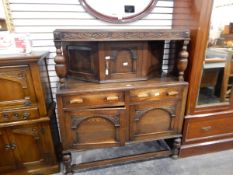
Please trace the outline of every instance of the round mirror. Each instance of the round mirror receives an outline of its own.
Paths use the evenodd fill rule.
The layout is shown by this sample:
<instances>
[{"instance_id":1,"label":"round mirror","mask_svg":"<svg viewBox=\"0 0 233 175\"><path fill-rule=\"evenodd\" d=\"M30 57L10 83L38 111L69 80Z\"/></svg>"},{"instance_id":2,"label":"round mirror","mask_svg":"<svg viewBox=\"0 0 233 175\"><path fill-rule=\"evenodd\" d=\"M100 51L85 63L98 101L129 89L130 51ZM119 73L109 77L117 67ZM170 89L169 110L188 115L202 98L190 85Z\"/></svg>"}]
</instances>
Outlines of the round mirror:
<instances>
[{"instance_id":1,"label":"round mirror","mask_svg":"<svg viewBox=\"0 0 233 175\"><path fill-rule=\"evenodd\" d=\"M123 23L132 22L137 20L140 19L148 14L155 6L158 0L97 0L99 1L93 0L79 0L81 4L88 13L104 21L114 23Z\"/></svg>"}]
</instances>

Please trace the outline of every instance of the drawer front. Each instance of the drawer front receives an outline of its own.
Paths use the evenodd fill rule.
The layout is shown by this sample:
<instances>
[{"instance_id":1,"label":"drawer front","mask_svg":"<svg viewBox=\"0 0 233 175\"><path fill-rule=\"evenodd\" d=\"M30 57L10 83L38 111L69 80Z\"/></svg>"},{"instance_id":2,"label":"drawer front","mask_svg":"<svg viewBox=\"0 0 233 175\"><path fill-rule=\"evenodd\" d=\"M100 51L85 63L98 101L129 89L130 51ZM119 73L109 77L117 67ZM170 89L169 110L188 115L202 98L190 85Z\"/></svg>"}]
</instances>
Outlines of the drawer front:
<instances>
[{"instance_id":1,"label":"drawer front","mask_svg":"<svg viewBox=\"0 0 233 175\"><path fill-rule=\"evenodd\" d=\"M9 122L16 121L27 120L36 118L40 118L38 117L40 116L37 108L29 108L31 109L27 109L5 110L0 112L0 122Z\"/></svg>"},{"instance_id":2,"label":"drawer front","mask_svg":"<svg viewBox=\"0 0 233 175\"><path fill-rule=\"evenodd\" d=\"M1 86L0 87L0 108L12 108L30 106L34 103L35 105L36 101L36 98L31 76L29 67L25 65L26 66L11 66L1 67L0 70L0 82Z\"/></svg>"},{"instance_id":3,"label":"drawer front","mask_svg":"<svg viewBox=\"0 0 233 175\"><path fill-rule=\"evenodd\" d=\"M123 93L119 92L99 92L101 93L97 93L89 94L91 93L75 95L65 96L63 98L63 104L65 108L79 107L83 107L100 106L123 106L124 104L124 97Z\"/></svg>"},{"instance_id":4,"label":"drawer front","mask_svg":"<svg viewBox=\"0 0 233 175\"><path fill-rule=\"evenodd\" d=\"M130 93L130 102L132 103L137 102L152 101L157 100L170 99L174 99L178 98L182 95L181 88L177 87L173 87L169 88L157 88L143 89L131 90Z\"/></svg>"},{"instance_id":5,"label":"drawer front","mask_svg":"<svg viewBox=\"0 0 233 175\"><path fill-rule=\"evenodd\" d=\"M106 147L117 146L123 145L125 141L124 127L125 119L125 109L123 108L114 109L108 108L110 109L94 109L84 110L73 112L75 111L69 112L65 112L64 117L60 122L64 121L66 123L60 123L63 147L65 149L86 149Z\"/></svg>"},{"instance_id":6,"label":"drawer front","mask_svg":"<svg viewBox=\"0 0 233 175\"><path fill-rule=\"evenodd\" d=\"M130 136L131 140L145 140L158 139L161 137L168 136L168 137L173 134L180 134L181 124L179 123L183 120L183 116L181 114L180 105L180 101L178 100L168 100L164 101L156 101L148 103L142 103L135 105L131 105L130 108Z\"/></svg>"},{"instance_id":7,"label":"drawer front","mask_svg":"<svg viewBox=\"0 0 233 175\"><path fill-rule=\"evenodd\" d=\"M204 119L198 119L192 120L192 119L188 121L186 135L185 139L188 143L188 141L193 141L197 140L210 138L219 137L226 135L232 134L233 136L233 117L231 116L225 117L221 116L223 117L207 117Z\"/></svg>"}]
</instances>

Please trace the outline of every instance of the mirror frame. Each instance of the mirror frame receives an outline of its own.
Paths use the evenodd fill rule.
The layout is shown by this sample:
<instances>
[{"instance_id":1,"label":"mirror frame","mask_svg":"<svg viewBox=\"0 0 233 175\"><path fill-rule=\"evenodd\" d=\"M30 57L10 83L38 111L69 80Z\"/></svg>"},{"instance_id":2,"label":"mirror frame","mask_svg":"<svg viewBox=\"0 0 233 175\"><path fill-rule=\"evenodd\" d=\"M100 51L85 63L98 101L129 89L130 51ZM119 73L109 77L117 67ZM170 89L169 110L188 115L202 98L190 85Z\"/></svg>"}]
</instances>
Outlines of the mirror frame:
<instances>
[{"instance_id":1,"label":"mirror frame","mask_svg":"<svg viewBox=\"0 0 233 175\"><path fill-rule=\"evenodd\" d=\"M82 6L86 11L88 13L97 18L106 22L113 23L126 23L133 22L142 18L149 14L154 8L156 5L158 1L159 0L151 0L149 4L144 8L144 10L136 14L130 16L124 17L121 19L116 18L118 17L110 16L106 15L101 13L97 11L92 7L88 4L86 0L79 0L79 1Z\"/></svg>"},{"instance_id":2,"label":"mirror frame","mask_svg":"<svg viewBox=\"0 0 233 175\"><path fill-rule=\"evenodd\" d=\"M186 112L188 116L197 114L201 116L207 114L218 112L228 111L233 109L233 93L231 93L231 94L229 102L218 103L214 104L201 105L197 105L198 96L199 92L199 87L201 82L202 76L202 70L203 62L205 58L205 52L208 40L209 35L210 23L214 0L207 0L205 1L201 1L202 4L197 11L198 13L199 18L192 31L194 37L191 41L191 43L193 43L190 56L191 60L190 59L191 63L189 66L191 68L189 74L188 81L189 79L189 88L187 104L187 110Z\"/></svg>"}]
</instances>

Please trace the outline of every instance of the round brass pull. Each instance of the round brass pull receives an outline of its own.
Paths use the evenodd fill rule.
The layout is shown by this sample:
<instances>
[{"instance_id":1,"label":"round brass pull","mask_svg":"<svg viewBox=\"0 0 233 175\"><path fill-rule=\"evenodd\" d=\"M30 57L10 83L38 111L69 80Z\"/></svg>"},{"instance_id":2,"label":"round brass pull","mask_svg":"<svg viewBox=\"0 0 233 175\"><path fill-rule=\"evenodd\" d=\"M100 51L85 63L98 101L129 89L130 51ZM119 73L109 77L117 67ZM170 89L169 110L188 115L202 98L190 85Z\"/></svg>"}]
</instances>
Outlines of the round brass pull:
<instances>
[{"instance_id":1,"label":"round brass pull","mask_svg":"<svg viewBox=\"0 0 233 175\"><path fill-rule=\"evenodd\" d=\"M70 100L70 104L72 104L79 103L77 104L83 103L83 99L81 98L78 98Z\"/></svg>"},{"instance_id":2,"label":"round brass pull","mask_svg":"<svg viewBox=\"0 0 233 175\"><path fill-rule=\"evenodd\" d=\"M136 96L140 98L145 98L149 96L149 95L145 93L141 93Z\"/></svg>"},{"instance_id":3,"label":"round brass pull","mask_svg":"<svg viewBox=\"0 0 233 175\"><path fill-rule=\"evenodd\" d=\"M106 101L115 101L119 99L119 97L117 96L109 96L105 98L108 100Z\"/></svg>"},{"instance_id":4,"label":"round brass pull","mask_svg":"<svg viewBox=\"0 0 233 175\"><path fill-rule=\"evenodd\" d=\"M17 113L13 113L13 117L17 119L19 118L19 114Z\"/></svg>"},{"instance_id":5,"label":"round brass pull","mask_svg":"<svg viewBox=\"0 0 233 175\"><path fill-rule=\"evenodd\" d=\"M30 113L28 112L24 112L23 115L23 119L26 120L30 117Z\"/></svg>"}]
</instances>

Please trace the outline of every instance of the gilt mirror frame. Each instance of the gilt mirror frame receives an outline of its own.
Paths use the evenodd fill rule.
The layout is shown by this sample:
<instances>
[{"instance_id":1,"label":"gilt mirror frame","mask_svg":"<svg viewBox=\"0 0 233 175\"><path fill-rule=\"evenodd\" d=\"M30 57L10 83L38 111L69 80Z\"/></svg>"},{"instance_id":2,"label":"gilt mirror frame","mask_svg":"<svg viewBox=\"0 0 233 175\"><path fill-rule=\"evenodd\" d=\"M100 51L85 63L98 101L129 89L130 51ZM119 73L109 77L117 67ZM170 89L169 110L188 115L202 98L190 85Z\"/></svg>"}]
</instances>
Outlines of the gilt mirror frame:
<instances>
[{"instance_id":1,"label":"gilt mirror frame","mask_svg":"<svg viewBox=\"0 0 233 175\"><path fill-rule=\"evenodd\" d=\"M143 10L135 14L119 17L109 15L101 13L101 12L96 10L92 5L87 2L89 0L79 0L80 3L86 11L86 12L99 19L106 22L113 23L127 23L136 21L144 17L150 13L154 8L156 5L158 1L159 0L150 0L150 1L145 7ZM128 4L131 5L135 5L133 4ZM106 6L105 8L107 8Z\"/></svg>"}]
</instances>

